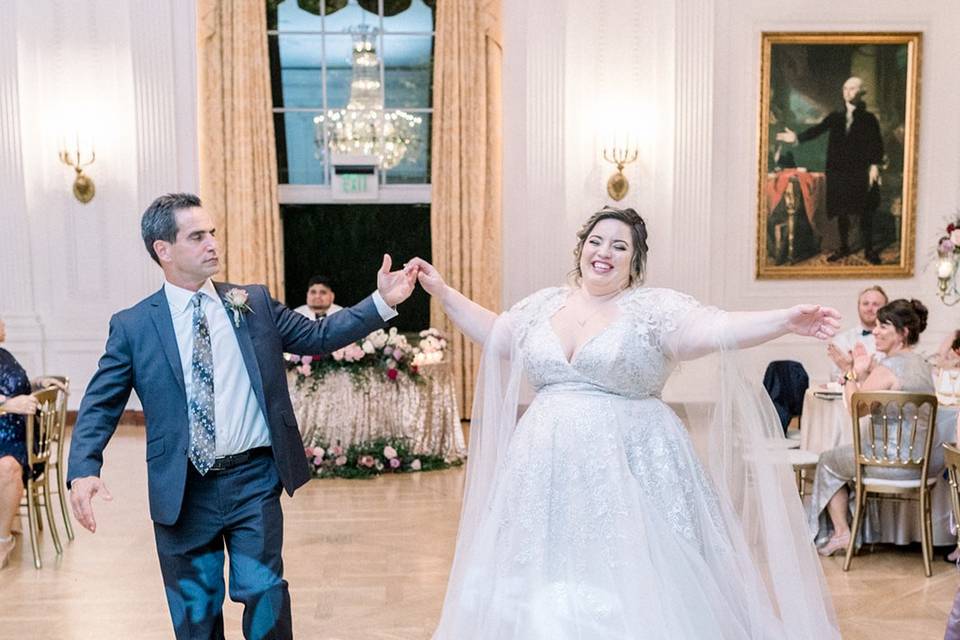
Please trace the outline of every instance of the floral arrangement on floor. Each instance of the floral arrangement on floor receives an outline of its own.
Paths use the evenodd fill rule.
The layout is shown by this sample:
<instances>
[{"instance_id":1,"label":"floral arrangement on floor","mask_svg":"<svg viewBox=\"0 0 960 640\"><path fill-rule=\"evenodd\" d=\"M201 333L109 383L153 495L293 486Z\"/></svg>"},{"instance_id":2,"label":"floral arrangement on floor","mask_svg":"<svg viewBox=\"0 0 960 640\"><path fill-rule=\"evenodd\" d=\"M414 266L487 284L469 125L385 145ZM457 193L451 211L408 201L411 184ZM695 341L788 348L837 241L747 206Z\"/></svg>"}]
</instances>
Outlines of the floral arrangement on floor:
<instances>
[{"instance_id":1,"label":"floral arrangement on floor","mask_svg":"<svg viewBox=\"0 0 960 640\"><path fill-rule=\"evenodd\" d=\"M442 456L431 454L417 454L413 452L409 440L401 438L379 438L368 442L356 443L345 448L339 445L310 447L304 449L315 478L370 478L387 473L403 473L438 470L461 465L462 461L447 462Z\"/></svg>"},{"instance_id":2,"label":"floral arrangement on floor","mask_svg":"<svg viewBox=\"0 0 960 640\"><path fill-rule=\"evenodd\" d=\"M317 384L330 371L347 370L352 375L356 384L363 385L371 375L383 376L394 382L402 375L416 382L423 382L418 368L425 364L442 361L447 342L438 330L431 328L420 332L417 346L411 345L405 335L399 332L394 327L388 331L377 330L362 340L350 344L326 356L300 356L292 354L284 354L288 370L297 371L297 387L310 382L315 390Z\"/></svg>"}]
</instances>

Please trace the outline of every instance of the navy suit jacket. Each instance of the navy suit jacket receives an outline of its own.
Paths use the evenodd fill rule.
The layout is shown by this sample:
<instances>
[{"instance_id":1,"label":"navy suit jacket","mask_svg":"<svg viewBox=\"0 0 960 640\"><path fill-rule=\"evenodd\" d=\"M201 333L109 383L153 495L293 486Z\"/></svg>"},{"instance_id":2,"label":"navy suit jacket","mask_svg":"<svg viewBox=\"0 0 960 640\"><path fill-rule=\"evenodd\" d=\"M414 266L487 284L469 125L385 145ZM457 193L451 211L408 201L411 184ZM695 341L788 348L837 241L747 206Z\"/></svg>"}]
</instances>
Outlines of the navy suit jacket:
<instances>
[{"instance_id":1,"label":"navy suit jacket","mask_svg":"<svg viewBox=\"0 0 960 640\"><path fill-rule=\"evenodd\" d=\"M160 524L173 525L180 515L187 473L189 438L189 421L181 361L167 298L162 290L112 317L105 351L83 397L71 441L67 480L100 475L104 448L114 432L133 389L141 400L146 423L146 455L151 519ZM318 321L311 320L272 299L264 285L245 285L251 311L242 314L239 328L234 323L232 310L228 312L251 383L270 433L273 453L284 489L291 494L311 477L288 390L283 352L309 355L329 353L385 325L371 297ZM214 283L221 298L236 285Z\"/></svg>"}]
</instances>

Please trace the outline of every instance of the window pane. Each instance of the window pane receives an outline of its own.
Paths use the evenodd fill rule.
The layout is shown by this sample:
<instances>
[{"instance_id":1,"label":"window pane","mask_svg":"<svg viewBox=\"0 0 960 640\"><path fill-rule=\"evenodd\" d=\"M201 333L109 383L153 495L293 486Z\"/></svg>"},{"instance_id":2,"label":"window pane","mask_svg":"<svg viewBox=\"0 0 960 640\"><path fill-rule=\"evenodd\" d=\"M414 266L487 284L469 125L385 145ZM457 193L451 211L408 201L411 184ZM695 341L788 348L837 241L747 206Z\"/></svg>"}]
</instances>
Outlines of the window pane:
<instances>
[{"instance_id":1,"label":"window pane","mask_svg":"<svg viewBox=\"0 0 960 640\"><path fill-rule=\"evenodd\" d=\"M368 25L371 27L377 27L379 21L376 13L372 13L364 10L355 3L351 2L342 8L331 13L327 10L328 12L324 19L324 30L328 33L346 33L353 28L362 25Z\"/></svg>"},{"instance_id":2,"label":"window pane","mask_svg":"<svg viewBox=\"0 0 960 640\"><path fill-rule=\"evenodd\" d=\"M295 36L282 34L278 36L269 36L268 44L271 55L271 72L273 80L274 106L317 108L322 108L321 58L322 54L321 39L320 35ZM278 72L281 93L277 96L277 76ZM279 69L277 69L277 59L279 55Z\"/></svg>"},{"instance_id":3,"label":"window pane","mask_svg":"<svg viewBox=\"0 0 960 640\"><path fill-rule=\"evenodd\" d=\"M429 36L401 36L384 34L381 55L384 62L385 106L396 108L429 108L431 103L433 56L433 38Z\"/></svg>"},{"instance_id":4,"label":"window pane","mask_svg":"<svg viewBox=\"0 0 960 640\"><path fill-rule=\"evenodd\" d=\"M285 0L279 4L277 11L277 19L278 23L276 28L281 31L300 30L321 31L321 19L319 15L315 15L299 7L297 0Z\"/></svg>"},{"instance_id":5,"label":"window pane","mask_svg":"<svg viewBox=\"0 0 960 640\"><path fill-rule=\"evenodd\" d=\"M327 67L327 102L328 108L344 108L348 104L350 96L350 87L352 75L352 64L353 38L348 35L326 35L324 49Z\"/></svg>"},{"instance_id":6,"label":"window pane","mask_svg":"<svg viewBox=\"0 0 960 640\"><path fill-rule=\"evenodd\" d=\"M420 32L431 33L434 28L434 10L430 8L421 0L410 0L410 7L394 15L383 19L383 28L385 33L401 31L406 32ZM392 0L385 0L385 9L388 3Z\"/></svg>"},{"instance_id":7,"label":"window pane","mask_svg":"<svg viewBox=\"0 0 960 640\"><path fill-rule=\"evenodd\" d=\"M318 158L318 149L315 143L314 117L320 112L291 112L275 114L276 135L278 142L277 148L279 183L284 184L327 184L322 157Z\"/></svg>"},{"instance_id":8,"label":"window pane","mask_svg":"<svg viewBox=\"0 0 960 640\"><path fill-rule=\"evenodd\" d=\"M421 121L415 130L416 143L410 146L403 158L395 167L384 172L386 184L430 184L430 149L431 115L424 113L409 114L419 117Z\"/></svg>"}]
</instances>

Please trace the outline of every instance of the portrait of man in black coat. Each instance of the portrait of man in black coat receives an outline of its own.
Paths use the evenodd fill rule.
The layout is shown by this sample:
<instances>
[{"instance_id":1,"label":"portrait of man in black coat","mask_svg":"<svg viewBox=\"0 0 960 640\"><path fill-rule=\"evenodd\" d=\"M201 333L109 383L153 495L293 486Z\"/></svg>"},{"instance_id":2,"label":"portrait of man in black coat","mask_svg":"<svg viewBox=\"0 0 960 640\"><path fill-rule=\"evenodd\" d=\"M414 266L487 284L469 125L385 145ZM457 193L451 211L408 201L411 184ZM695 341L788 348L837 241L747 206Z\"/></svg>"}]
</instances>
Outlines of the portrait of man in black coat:
<instances>
[{"instance_id":1,"label":"portrait of man in black coat","mask_svg":"<svg viewBox=\"0 0 960 640\"><path fill-rule=\"evenodd\" d=\"M838 110L831 112L819 123L798 133L787 128L775 136L778 142L794 145L815 139L824 134L828 134L825 169L826 179L826 205L828 218L837 219L840 245L826 260L836 262L851 254L849 234L853 220L859 221L860 236L865 259L872 264L881 264L881 259L873 241L874 214L879 205L880 167L883 161L884 150L878 118L867 109L863 99L866 89L860 77L849 77L842 86L843 106Z\"/></svg>"}]
</instances>

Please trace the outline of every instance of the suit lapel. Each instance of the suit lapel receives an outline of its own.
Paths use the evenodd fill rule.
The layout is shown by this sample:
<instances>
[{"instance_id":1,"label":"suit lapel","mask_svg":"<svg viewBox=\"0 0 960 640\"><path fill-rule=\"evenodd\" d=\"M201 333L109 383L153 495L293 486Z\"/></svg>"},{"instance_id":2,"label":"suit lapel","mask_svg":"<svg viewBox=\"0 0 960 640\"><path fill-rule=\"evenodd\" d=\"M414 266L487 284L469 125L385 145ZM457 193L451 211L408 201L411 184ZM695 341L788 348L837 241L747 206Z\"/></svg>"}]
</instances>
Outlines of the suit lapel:
<instances>
[{"instance_id":1,"label":"suit lapel","mask_svg":"<svg viewBox=\"0 0 960 640\"><path fill-rule=\"evenodd\" d=\"M183 377L182 365L175 333L169 308L169 304L162 288L150 298L150 303L152 307L152 320L158 332L164 354L172 370L174 377L185 395L185 383Z\"/></svg>"},{"instance_id":2,"label":"suit lapel","mask_svg":"<svg viewBox=\"0 0 960 640\"><path fill-rule=\"evenodd\" d=\"M231 308L226 304L225 295L228 290L234 288L231 284L214 282L214 285L227 313L228 319L237 339L240 350L251 384L256 396L265 420L269 422L262 379L254 345L250 335L248 321L245 313L240 314L239 328L234 320L234 314Z\"/></svg>"}]
</instances>

